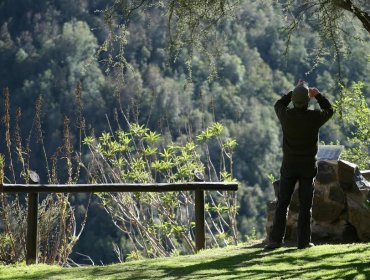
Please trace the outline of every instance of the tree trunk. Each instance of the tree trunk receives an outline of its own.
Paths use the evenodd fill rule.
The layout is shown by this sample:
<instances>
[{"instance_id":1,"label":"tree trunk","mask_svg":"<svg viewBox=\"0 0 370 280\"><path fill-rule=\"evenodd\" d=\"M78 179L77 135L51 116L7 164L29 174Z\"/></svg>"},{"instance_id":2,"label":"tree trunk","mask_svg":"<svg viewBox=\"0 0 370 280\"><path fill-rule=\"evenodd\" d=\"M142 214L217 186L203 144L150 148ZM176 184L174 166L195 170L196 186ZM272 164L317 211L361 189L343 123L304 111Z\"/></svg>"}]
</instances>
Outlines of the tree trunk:
<instances>
[{"instance_id":1,"label":"tree trunk","mask_svg":"<svg viewBox=\"0 0 370 280\"><path fill-rule=\"evenodd\" d=\"M353 4L354 3L350 0L336 0L334 1L333 1L336 6L341 8L350 12L357 18L361 21L364 27L370 35L370 14L360 9L360 8Z\"/></svg>"}]
</instances>

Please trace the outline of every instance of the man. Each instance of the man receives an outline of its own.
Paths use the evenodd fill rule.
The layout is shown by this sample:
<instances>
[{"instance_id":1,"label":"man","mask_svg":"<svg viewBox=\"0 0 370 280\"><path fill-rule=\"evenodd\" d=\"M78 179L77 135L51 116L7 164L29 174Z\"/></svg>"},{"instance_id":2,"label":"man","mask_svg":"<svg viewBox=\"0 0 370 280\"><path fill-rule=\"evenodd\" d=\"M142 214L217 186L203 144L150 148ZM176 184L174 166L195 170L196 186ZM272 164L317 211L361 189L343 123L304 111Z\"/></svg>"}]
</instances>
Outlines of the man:
<instances>
[{"instance_id":1,"label":"man","mask_svg":"<svg viewBox=\"0 0 370 280\"><path fill-rule=\"evenodd\" d=\"M287 211L297 180L299 183L299 187L298 191L299 197L298 239L298 248L301 249L314 246L311 242L311 211L314 188L313 180L317 173L316 160L316 156L318 148L318 138L319 128L330 119L334 112L330 103L315 87L309 88L305 82L300 80L294 90L283 96L277 101L274 107L282 127L283 135L283 159L280 171L281 175L278 193L278 199L272 229L270 233L268 243L264 249L275 249L281 247L285 231L287 215ZM312 110L308 109L310 98L315 98L320 106L319 110ZM293 104L293 108L287 108L291 100Z\"/></svg>"}]
</instances>

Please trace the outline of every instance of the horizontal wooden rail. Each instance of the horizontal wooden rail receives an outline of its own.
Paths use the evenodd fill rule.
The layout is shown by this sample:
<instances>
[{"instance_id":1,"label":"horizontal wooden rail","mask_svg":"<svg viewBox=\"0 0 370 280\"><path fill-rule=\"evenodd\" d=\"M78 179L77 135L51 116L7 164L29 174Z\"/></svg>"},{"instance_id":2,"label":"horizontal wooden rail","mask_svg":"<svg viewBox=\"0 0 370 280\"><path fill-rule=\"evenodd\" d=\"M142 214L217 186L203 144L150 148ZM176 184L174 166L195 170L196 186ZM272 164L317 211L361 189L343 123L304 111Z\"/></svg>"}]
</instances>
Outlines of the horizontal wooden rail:
<instances>
[{"instance_id":1,"label":"horizontal wooden rail","mask_svg":"<svg viewBox=\"0 0 370 280\"><path fill-rule=\"evenodd\" d=\"M50 184L34 184L30 185L24 184L6 184L0 185L0 192L9 193L16 193L20 192L25 193L43 192L54 193L65 193L88 192L159 192L184 191L207 190L234 191L238 190L238 184L233 182L187 182L185 183L159 183L137 184L132 183L124 184L117 183L113 184L69 184L60 185Z\"/></svg>"},{"instance_id":2,"label":"horizontal wooden rail","mask_svg":"<svg viewBox=\"0 0 370 280\"><path fill-rule=\"evenodd\" d=\"M68 193L91 192L162 192L185 191L195 191L195 236L196 250L198 251L205 248L205 221L204 198L204 191L236 191L238 188L238 183L232 182L186 182L182 183L157 183L139 184L133 183L121 184L117 183L113 184L65 184L61 185L49 184L4 184L0 185L0 193L28 193L29 201L28 205L26 257L26 264L32 264L37 263L37 237L38 193Z\"/></svg>"}]
</instances>

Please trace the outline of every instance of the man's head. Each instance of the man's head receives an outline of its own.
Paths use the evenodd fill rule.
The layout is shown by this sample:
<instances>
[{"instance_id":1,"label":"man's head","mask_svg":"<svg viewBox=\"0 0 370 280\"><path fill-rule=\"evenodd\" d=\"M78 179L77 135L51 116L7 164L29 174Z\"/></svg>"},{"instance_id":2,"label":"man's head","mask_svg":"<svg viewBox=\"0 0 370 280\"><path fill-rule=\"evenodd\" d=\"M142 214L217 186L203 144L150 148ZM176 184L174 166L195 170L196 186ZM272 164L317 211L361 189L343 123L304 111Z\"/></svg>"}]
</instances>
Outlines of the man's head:
<instances>
[{"instance_id":1,"label":"man's head","mask_svg":"<svg viewBox=\"0 0 370 280\"><path fill-rule=\"evenodd\" d=\"M291 100L295 108L307 108L310 99L309 96L309 89L307 85L308 84L303 83L298 85L297 85L293 91Z\"/></svg>"}]
</instances>

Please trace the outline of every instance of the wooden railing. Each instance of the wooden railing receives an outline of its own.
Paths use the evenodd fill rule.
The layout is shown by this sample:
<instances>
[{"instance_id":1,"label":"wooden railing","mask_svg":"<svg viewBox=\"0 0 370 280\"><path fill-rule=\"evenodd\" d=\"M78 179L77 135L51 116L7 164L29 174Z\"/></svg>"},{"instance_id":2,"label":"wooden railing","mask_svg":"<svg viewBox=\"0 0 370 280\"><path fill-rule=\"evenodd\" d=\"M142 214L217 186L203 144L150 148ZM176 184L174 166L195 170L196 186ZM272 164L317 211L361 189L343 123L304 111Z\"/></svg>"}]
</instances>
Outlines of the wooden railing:
<instances>
[{"instance_id":1,"label":"wooden railing","mask_svg":"<svg viewBox=\"0 0 370 280\"><path fill-rule=\"evenodd\" d=\"M37 180L32 180L34 184L6 184L0 185L0 192L7 193L28 193L28 214L27 221L26 262L28 265L37 263L37 251L38 197L38 193L72 193L87 192L91 193L96 192L163 192L186 191L195 191L195 236L196 250L198 251L205 248L205 220L204 197L204 191L235 191L239 188L237 183L216 182L198 182L176 183L131 184L81 184L65 185L37 184Z\"/></svg>"}]
</instances>

